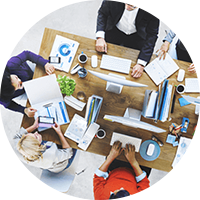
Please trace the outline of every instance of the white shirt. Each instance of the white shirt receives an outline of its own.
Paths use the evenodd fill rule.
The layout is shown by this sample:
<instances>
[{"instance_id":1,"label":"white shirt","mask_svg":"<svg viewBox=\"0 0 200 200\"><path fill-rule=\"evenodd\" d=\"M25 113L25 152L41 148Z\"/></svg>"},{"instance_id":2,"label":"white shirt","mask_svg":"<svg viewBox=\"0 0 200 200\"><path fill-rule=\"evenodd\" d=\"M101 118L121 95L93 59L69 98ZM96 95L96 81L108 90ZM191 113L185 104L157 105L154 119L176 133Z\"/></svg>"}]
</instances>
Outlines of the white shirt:
<instances>
[{"instance_id":1,"label":"white shirt","mask_svg":"<svg viewBox=\"0 0 200 200\"><path fill-rule=\"evenodd\" d=\"M138 31L137 30L135 24L136 17L138 12L139 8L136 8L136 9L129 11L126 9L125 9L123 14L120 20L116 25L117 28L126 34L129 35L134 33Z\"/></svg>"}]
</instances>

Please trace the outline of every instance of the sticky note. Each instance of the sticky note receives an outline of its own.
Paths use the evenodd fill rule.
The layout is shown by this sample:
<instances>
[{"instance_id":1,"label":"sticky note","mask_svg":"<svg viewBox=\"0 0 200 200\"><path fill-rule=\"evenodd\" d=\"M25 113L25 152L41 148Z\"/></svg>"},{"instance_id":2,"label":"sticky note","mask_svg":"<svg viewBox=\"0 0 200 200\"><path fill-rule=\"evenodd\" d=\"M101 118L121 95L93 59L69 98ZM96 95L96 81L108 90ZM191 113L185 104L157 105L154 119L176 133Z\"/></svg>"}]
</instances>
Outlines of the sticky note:
<instances>
[{"instance_id":1,"label":"sticky note","mask_svg":"<svg viewBox=\"0 0 200 200\"><path fill-rule=\"evenodd\" d=\"M176 138L176 136L169 134L168 134L166 142L172 144L175 142Z\"/></svg>"},{"instance_id":2,"label":"sticky note","mask_svg":"<svg viewBox=\"0 0 200 200\"><path fill-rule=\"evenodd\" d=\"M181 107L184 106L191 104L192 103L189 103L186 99L182 97L183 98L179 98L179 102Z\"/></svg>"}]
</instances>

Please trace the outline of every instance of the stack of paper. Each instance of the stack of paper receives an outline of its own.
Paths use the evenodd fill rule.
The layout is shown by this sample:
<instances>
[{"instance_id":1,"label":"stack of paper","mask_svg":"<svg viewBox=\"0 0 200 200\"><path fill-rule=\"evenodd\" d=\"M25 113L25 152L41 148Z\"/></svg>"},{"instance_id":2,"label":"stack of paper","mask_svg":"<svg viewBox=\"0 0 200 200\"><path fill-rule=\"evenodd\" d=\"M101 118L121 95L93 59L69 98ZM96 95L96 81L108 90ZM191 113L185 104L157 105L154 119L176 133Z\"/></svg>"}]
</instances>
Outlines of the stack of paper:
<instances>
[{"instance_id":1,"label":"stack of paper","mask_svg":"<svg viewBox=\"0 0 200 200\"><path fill-rule=\"evenodd\" d=\"M174 167L181 159L185 153L191 142L191 139L185 137L181 137L179 143L176 155L172 164L172 167Z\"/></svg>"}]
</instances>

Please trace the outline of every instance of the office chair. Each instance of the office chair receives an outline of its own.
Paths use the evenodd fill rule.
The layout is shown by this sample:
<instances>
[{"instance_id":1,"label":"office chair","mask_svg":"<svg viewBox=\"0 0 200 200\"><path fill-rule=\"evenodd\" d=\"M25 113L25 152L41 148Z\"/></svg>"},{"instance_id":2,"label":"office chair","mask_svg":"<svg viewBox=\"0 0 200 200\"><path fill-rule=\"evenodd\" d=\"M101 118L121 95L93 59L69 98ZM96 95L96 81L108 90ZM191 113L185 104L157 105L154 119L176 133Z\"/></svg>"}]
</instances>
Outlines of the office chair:
<instances>
[{"instance_id":1,"label":"office chair","mask_svg":"<svg viewBox=\"0 0 200 200\"><path fill-rule=\"evenodd\" d=\"M39 184L46 189L52 192L65 193L68 191L75 177L76 173L76 169L78 165L79 160L80 152L81 151L77 150L75 157L72 163L68 168L63 171L59 173L54 173L47 170L43 170L40 179Z\"/></svg>"}]
</instances>

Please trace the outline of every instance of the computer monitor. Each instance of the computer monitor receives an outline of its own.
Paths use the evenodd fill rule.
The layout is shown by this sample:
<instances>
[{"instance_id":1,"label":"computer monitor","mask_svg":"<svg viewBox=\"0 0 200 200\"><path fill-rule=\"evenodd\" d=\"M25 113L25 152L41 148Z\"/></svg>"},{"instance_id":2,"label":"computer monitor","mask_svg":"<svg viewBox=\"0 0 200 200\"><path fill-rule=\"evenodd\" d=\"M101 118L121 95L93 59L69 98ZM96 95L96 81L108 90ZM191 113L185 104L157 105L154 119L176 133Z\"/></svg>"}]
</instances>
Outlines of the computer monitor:
<instances>
[{"instance_id":1,"label":"computer monitor","mask_svg":"<svg viewBox=\"0 0 200 200\"><path fill-rule=\"evenodd\" d=\"M136 87L148 87L148 85L146 85L138 83L131 81L125 79L125 77L110 73L108 75L106 74L101 73L90 70L88 70L88 72L99 78L104 80L108 82L107 83L106 89L107 91L119 94L121 93L123 86Z\"/></svg>"},{"instance_id":2,"label":"computer monitor","mask_svg":"<svg viewBox=\"0 0 200 200\"><path fill-rule=\"evenodd\" d=\"M199 115L200 107L200 96L197 97L197 98L189 96L183 95L182 96L183 98L190 103L194 104L195 106L196 104L195 110L195 114L198 115Z\"/></svg>"},{"instance_id":3,"label":"computer monitor","mask_svg":"<svg viewBox=\"0 0 200 200\"><path fill-rule=\"evenodd\" d=\"M124 125L136 128L138 128L154 132L159 133L166 132L166 130L160 128L152 125L145 122L140 121L135 119L132 119L127 117L115 116L110 115L106 115L105 114L104 119L109 121L114 122L120 123Z\"/></svg>"}]
</instances>

